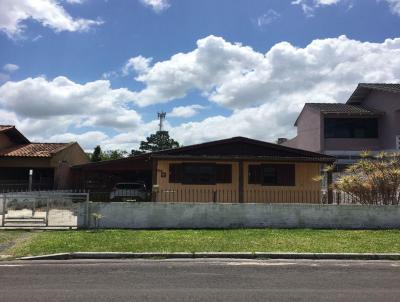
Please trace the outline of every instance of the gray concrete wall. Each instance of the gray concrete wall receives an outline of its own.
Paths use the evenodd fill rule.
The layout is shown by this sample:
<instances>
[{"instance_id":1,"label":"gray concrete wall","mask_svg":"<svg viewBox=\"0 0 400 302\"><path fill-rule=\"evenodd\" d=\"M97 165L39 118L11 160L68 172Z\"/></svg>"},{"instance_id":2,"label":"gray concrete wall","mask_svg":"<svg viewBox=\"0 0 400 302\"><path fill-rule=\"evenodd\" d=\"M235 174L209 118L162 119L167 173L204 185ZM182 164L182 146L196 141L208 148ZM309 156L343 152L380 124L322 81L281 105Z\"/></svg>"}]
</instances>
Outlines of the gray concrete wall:
<instances>
[{"instance_id":1,"label":"gray concrete wall","mask_svg":"<svg viewBox=\"0 0 400 302\"><path fill-rule=\"evenodd\" d=\"M297 228L383 229L400 228L400 206L321 205L303 204L221 204L199 203L90 203L90 213L101 213L104 217L100 222L100 228L132 228L137 229L180 228L235 228L248 227ZM93 218L90 225L93 226Z\"/></svg>"}]
</instances>

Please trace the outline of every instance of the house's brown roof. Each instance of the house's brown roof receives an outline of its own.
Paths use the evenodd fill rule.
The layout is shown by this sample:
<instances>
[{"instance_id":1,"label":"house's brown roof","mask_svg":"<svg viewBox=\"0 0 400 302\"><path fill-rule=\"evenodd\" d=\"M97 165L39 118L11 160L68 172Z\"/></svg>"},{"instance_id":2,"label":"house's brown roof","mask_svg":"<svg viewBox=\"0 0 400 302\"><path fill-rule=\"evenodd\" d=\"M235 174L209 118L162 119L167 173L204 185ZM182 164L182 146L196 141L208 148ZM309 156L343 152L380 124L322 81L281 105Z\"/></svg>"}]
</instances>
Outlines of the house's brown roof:
<instances>
[{"instance_id":1,"label":"house's brown roof","mask_svg":"<svg viewBox=\"0 0 400 302\"><path fill-rule=\"evenodd\" d=\"M211 160L237 160L278 161L332 163L335 161L335 157L327 155L299 149L284 146L243 137L234 137L230 138L208 142L154 152L147 153L120 159L97 162L74 166L74 168L93 169L105 168L117 164L125 163L126 169L135 169L135 161L142 162L149 162L152 158L159 159Z\"/></svg>"},{"instance_id":2,"label":"house's brown roof","mask_svg":"<svg viewBox=\"0 0 400 302\"><path fill-rule=\"evenodd\" d=\"M10 129L11 129L15 126L9 125L0 125L0 131L4 131Z\"/></svg>"},{"instance_id":3,"label":"house's brown roof","mask_svg":"<svg viewBox=\"0 0 400 302\"><path fill-rule=\"evenodd\" d=\"M360 83L359 86L362 87L373 89L380 90L390 91L400 93L400 83Z\"/></svg>"},{"instance_id":4,"label":"house's brown roof","mask_svg":"<svg viewBox=\"0 0 400 302\"><path fill-rule=\"evenodd\" d=\"M30 142L23 134L16 129L14 125L0 125L0 131L1 133L5 133L11 140L17 144L29 144Z\"/></svg>"},{"instance_id":5,"label":"house's brown roof","mask_svg":"<svg viewBox=\"0 0 400 302\"><path fill-rule=\"evenodd\" d=\"M11 147L6 149L0 150L0 157L31 157L50 158L56 153L60 151L70 145L69 143L28 143L30 144L19 145Z\"/></svg>"},{"instance_id":6,"label":"house's brown roof","mask_svg":"<svg viewBox=\"0 0 400 302\"><path fill-rule=\"evenodd\" d=\"M360 83L350 97L347 102L347 104L358 103L362 101L372 90L377 90L394 93L400 93L400 83Z\"/></svg>"},{"instance_id":7,"label":"house's brown roof","mask_svg":"<svg viewBox=\"0 0 400 302\"><path fill-rule=\"evenodd\" d=\"M373 115L380 114L380 112L370 109L360 105L354 105L339 103L306 103L306 106L309 106L314 108L322 112L323 113L343 113L352 114Z\"/></svg>"}]
</instances>

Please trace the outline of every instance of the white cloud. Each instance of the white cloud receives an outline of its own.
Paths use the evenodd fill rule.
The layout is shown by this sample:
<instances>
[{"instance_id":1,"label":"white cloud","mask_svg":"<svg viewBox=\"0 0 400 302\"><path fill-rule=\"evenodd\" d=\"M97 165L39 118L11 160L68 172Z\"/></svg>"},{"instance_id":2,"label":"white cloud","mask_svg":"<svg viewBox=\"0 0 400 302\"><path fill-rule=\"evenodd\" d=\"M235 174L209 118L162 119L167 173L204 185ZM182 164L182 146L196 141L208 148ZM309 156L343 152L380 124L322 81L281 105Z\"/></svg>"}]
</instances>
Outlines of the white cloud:
<instances>
[{"instance_id":1,"label":"white cloud","mask_svg":"<svg viewBox=\"0 0 400 302\"><path fill-rule=\"evenodd\" d=\"M274 22L280 18L281 16L278 12L272 9L269 9L266 13L258 17L256 23L258 27L262 27L270 24L273 22Z\"/></svg>"},{"instance_id":2,"label":"white cloud","mask_svg":"<svg viewBox=\"0 0 400 302\"><path fill-rule=\"evenodd\" d=\"M85 150L90 151L91 151L98 145L104 146L109 138L106 134L100 131L89 131L81 134L69 133L59 134L52 136L47 140L50 142L71 142L76 141L81 143Z\"/></svg>"},{"instance_id":3,"label":"white cloud","mask_svg":"<svg viewBox=\"0 0 400 302\"><path fill-rule=\"evenodd\" d=\"M43 36L39 34L40 35L35 36L32 40L32 42L36 42L41 39L43 38Z\"/></svg>"},{"instance_id":4,"label":"white cloud","mask_svg":"<svg viewBox=\"0 0 400 302\"><path fill-rule=\"evenodd\" d=\"M342 0L315 0L317 1L313 1L318 5L331 5L336 4L340 1Z\"/></svg>"},{"instance_id":5,"label":"white cloud","mask_svg":"<svg viewBox=\"0 0 400 302\"><path fill-rule=\"evenodd\" d=\"M197 114L199 110L203 109L206 107L196 104L194 104L194 105L174 107L172 111L168 114L168 116L173 117L177 117L188 118L193 116Z\"/></svg>"},{"instance_id":6,"label":"white cloud","mask_svg":"<svg viewBox=\"0 0 400 302\"><path fill-rule=\"evenodd\" d=\"M70 4L81 4L86 0L63 0L66 2Z\"/></svg>"},{"instance_id":7,"label":"white cloud","mask_svg":"<svg viewBox=\"0 0 400 302\"><path fill-rule=\"evenodd\" d=\"M138 56L136 57L130 58L123 67L122 70L122 75L126 76L132 72L143 73L143 72L147 72L149 68L149 66L152 60L152 58L146 58L142 56Z\"/></svg>"},{"instance_id":8,"label":"white cloud","mask_svg":"<svg viewBox=\"0 0 400 302\"><path fill-rule=\"evenodd\" d=\"M337 4L343 0L293 0L291 3L294 5L299 5L302 9L306 16L310 17L314 16L314 13L315 9L321 6L328 6L332 5Z\"/></svg>"},{"instance_id":9,"label":"white cloud","mask_svg":"<svg viewBox=\"0 0 400 302\"><path fill-rule=\"evenodd\" d=\"M129 104L132 100L133 93L126 88L115 89L111 88L109 81L101 80L80 84L74 82L65 77L60 76L50 81L42 77L30 78L16 82L9 81L0 86L0 110L10 112L17 116L19 125L26 131L32 134L46 137L65 132L71 127L105 127L118 130L131 129L142 123L140 115L134 110L129 108Z\"/></svg>"},{"instance_id":10,"label":"white cloud","mask_svg":"<svg viewBox=\"0 0 400 302\"><path fill-rule=\"evenodd\" d=\"M74 18L68 14L58 1L54 0L2 0L0 3L0 31L2 31L10 38L19 38L23 33L25 26L22 21L32 19L42 24L42 25L50 28L57 32L66 31L86 31L93 26L102 24L102 21L79 18Z\"/></svg>"},{"instance_id":11,"label":"white cloud","mask_svg":"<svg viewBox=\"0 0 400 302\"><path fill-rule=\"evenodd\" d=\"M17 71L19 68L19 66L15 64L7 63L9 64L5 64L3 67L3 70L10 73Z\"/></svg>"},{"instance_id":12,"label":"white cloud","mask_svg":"<svg viewBox=\"0 0 400 302\"><path fill-rule=\"evenodd\" d=\"M294 134L293 124L295 119L305 102L344 102L359 82L400 82L400 39L388 39L381 43L362 42L342 36L336 38L315 40L303 48L298 48L287 42L282 42L275 45L264 54L242 45L230 43L221 38L210 36L197 41L197 48L190 52L177 54L165 61L157 62L137 77L148 86L136 94L135 101L142 105L146 105L173 100L186 96L188 92L197 89L212 102L233 110L230 116L212 116L202 121L185 123L175 127L170 127L171 134L185 145L198 142L231 136L242 135L272 141L281 136L290 136ZM125 144L121 136L118 144Z\"/></svg>"},{"instance_id":13,"label":"white cloud","mask_svg":"<svg viewBox=\"0 0 400 302\"><path fill-rule=\"evenodd\" d=\"M141 3L152 8L156 13L159 13L165 10L170 7L169 1L167 0L140 0Z\"/></svg>"},{"instance_id":14,"label":"white cloud","mask_svg":"<svg viewBox=\"0 0 400 302\"><path fill-rule=\"evenodd\" d=\"M0 86L0 120L13 120L30 137L41 139L54 138L58 134L67 132L74 136L77 127L89 132L100 131L104 134L91 141L100 141L106 150L120 148L129 150L137 147L140 141L157 129L157 121L144 122L136 111L130 108L130 104L135 102L143 106L174 100L178 105L180 98L196 89L210 101L233 111L225 116L216 114L198 122L188 122L173 127L166 122L166 127L174 138L186 145L204 141L242 135L273 142L278 137L289 137L294 135L293 123L305 102L345 102L359 82L400 82L400 38L386 40L380 43L363 42L343 37L315 40L304 47L296 47L287 42L278 43L263 53L243 45L230 43L219 37L210 36L198 41L195 49L186 53L179 53L167 60L146 65L146 68L139 68L137 78L147 86L142 90L134 92L124 89L111 89L109 81L103 80L80 84L63 77L47 80L43 78L30 78L17 82L8 82ZM186 106L177 105L174 113L187 110ZM89 141L78 141L85 147L94 144ZM83 132L76 137L81 140Z\"/></svg>"},{"instance_id":15,"label":"white cloud","mask_svg":"<svg viewBox=\"0 0 400 302\"><path fill-rule=\"evenodd\" d=\"M147 86L135 95L134 100L141 106L166 102L184 97L190 90L198 90L211 101L228 108L235 109L269 103L278 102L282 97L291 96L292 100L306 101L305 96L310 97L317 101L340 99L356 84L361 81L376 81L395 80L400 78L400 39L389 39L382 43L373 43L356 41L343 36L331 39L314 40L304 48L297 48L287 42L278 43L264 54L242 45L230 43L219 37L209 36L197 41L197 48L190 52L176 54L168 60L156 63L138 75L137 79Z\"/></svg>"},{"instance_id":16,"label":"white cloud","mask_svg":"<svg viewBox=\"0 0 400 302\"><path fill-rule=\"evenodd\" d=\"M387 2L389 6L392 13L397 15L400 16L400 0L383 0L383 1Z\"/></svg>"},{"instance_id":17,"label":"white cloud","mask_svg":"<svg viewBox=\"0 0 400 302\"><path fill-rule=\"evenodd\" d=\"M294 5L299 5L302 9L306 16L310 17L314 16L314 11L315 13L316 8L323 6L329 6L341 3L347 3L347 10L352 9L354 0L293 0L291 3ZM392 13L396 15L400 16L400 0L375 0L378 2L386 2L388 5Z\"/></svg>"},{"instance_id":18,"label":"white cloud","mask_svg":"<svg viewBox=\"0 0 400 302\"><path fill-rule=\"evenodd\" d=\"M156 63L145 71L139 73L135 80L145 83L147 87L136 94L136 101L138 105L143 106L157 103L161 103L184 97L190 89L195 89L199 90L214 100L213 94L225 83L236 78L241 78L258 66L263 63L264 58L263 54L253 51L250 47L246 47L239 44L232 44L219 37L209 36L197 41L197 48L191 52L174 54L169 60Z\"/></svg>"},{"instance_id":19,"label":"white cloud","mask_svg":"<svg viewBox=\"0 0 400 302\"><path fill-rule=\"evenodd\" d=\"M263 27L268 25L272 23L281 17L281 16L279 13L272 9L269 9L266 13L262 15L257 18L256 23L258 27Z\"/></svg>"}]
</instances>

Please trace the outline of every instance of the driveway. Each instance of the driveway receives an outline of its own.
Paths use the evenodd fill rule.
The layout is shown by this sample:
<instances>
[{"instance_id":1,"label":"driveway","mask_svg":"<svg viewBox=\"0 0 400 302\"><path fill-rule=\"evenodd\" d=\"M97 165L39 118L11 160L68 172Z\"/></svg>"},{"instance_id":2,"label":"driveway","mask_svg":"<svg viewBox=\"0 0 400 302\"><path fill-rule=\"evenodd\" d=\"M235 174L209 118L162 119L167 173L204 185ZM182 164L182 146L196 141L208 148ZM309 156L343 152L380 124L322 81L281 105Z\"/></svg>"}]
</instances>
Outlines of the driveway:
<instances>
[{"instance_id":1,"label":"driveway","mask_svg":"<svg viewBox=\"0 0 400 302\"><path fill-rule=\"evenodd\" d=\"M272 261L200 259L196 260L136 260L102 261L0 262L0 298L5 301L42 301L194 301L365 301L400 301L400 262L378 261Z\"/></svg>"}]
</instances>

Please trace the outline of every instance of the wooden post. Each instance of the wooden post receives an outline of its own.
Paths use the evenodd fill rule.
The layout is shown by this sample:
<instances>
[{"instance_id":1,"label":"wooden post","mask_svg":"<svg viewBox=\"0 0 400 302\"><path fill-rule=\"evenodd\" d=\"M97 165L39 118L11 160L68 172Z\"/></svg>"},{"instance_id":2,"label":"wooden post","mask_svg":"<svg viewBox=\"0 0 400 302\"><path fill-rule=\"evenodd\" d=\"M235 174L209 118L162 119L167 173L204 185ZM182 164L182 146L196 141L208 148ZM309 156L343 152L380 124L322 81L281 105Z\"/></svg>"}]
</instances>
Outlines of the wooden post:
<instances>
[{"instance_id":1,"label":"wooden post","mask_svg":"<svg viewBox=\"0 0 400 302\"><path fill-rule=\"evenodd\" d=\"M213 191L213 203L216 203L217 201L217 191Z\"/></svg>"},{"instance_id":2,"label":"wooden post","mask_svg":"<svg viewBox=\"0 0 400 302\"><path fill-rule=\"evenodd\" d=\"M333 204L333 198L332 181L333 183L332 175L332 171L328 171L327 174L327 184L328 200L328 204Z\"/></svg>"},{"instance_id":3,"label":"wooden post","mask_svg":"<svg viewBox=\"0 0 400 302\"><path fill-rule=\"evenodd\" d=\"M157 159L153 158L152 159L152 192L151 196L152 200L150 201L155 202L157 201L157 192L155 191L155 187L157 184L157 171L158 163Z\"/></svg>"},{"instance_id":4,"label":"wooden post","mask_svg":"<svg viewBox=\"0 0 400 302\"><path fill-rule=\"evenodd\" d=\"M85 227L88 229L90 229L90 202L89 197L90 195L89 190L86 194L85 207Z\"/></svg>"},{"instance_id":5,"label":"wooden post","mask_svg":"<svg viewBox=\"0 0 400 302\"><path fill-rule=\"evenodd\" d=\"M239 203L243 203L244 201L244 183L243 166L243 161L241 160L239 160L239 185L238 189L239 195Z\"/></svg>"},{"instance_id":6,"label":"wooden post","mask_svg":"<svg viewBox=\"0 0 400 302\"><path fill-rule=\"evenodd\" d=\"M48 227L49 223L48 224L49 218L49 210L50 212L49 203L49 199L47 196L46 201L46 219L45 224L46 222L46 227Z\"/></svg>"},{"instance_id":7,"label":"wooden post","mask_svg":"<svg viewBox=\"0 0 400 302\"><path fill-rule=\"evenodd\" d=\"M6 208L6 194L3 194L3 198L2 213L2 227L6 226L5 225Z\"/></svg>"}]
</instances>

